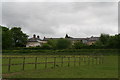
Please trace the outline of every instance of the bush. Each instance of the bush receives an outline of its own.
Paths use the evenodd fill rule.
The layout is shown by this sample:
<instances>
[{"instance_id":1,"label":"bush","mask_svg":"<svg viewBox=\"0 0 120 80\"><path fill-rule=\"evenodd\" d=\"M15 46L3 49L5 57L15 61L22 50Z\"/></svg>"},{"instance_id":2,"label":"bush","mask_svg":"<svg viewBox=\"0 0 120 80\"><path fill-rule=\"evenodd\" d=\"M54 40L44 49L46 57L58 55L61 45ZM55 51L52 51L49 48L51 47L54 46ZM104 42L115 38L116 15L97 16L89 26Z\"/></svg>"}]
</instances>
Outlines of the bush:
<instances>
[{"instance_id":1,"label":"bush","mask_svg":"<svg viewBox=\"0 0 120 80\"><path fill-rule=\"evenodd\" d=\"M66 49L71 47L71 41L70 40L61 38L62 39L58 39L56 45L57 49Z\"/></svg>"},{"instance_id":2,"label":"bush","mask_svg":"<svg viewBox=\"0 0 120 80\"><path fill-rule=\"evenodd\" d=\"M44 49L51 49L51 46L50 45L46 43L47 44L43 44L41 48Z\"/></svg>"}]
</instances>

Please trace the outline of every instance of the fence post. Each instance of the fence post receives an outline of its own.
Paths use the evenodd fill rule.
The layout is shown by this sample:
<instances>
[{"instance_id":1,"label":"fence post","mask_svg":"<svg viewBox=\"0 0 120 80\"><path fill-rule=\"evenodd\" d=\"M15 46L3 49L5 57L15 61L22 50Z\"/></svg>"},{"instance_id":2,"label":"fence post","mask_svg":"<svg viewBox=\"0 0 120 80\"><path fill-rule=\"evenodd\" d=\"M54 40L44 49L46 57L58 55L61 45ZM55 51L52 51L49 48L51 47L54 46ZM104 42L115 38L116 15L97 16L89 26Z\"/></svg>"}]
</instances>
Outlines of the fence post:
<instances>
[{"instance_id":1,"label":"fence post","mask_svg":"<svg viewBox=\"0 0 120 80\"><path fill-rule=\"evenodd\" d=\"M104 57L104 56L102 56L102 63L103 65Z\"/></svg>"},{"instance_id":2,"label":"fence post","mask_svg":"<svg viewBox=\"0 0 120 80\"><path fill-rule=\"evenodd\" d=\"M101 56L99 56L99 60L98 64L101 64L101 61L100 63L101 59Z\"/></svg>"},{"instance_id":3,"label":"fence post","mask_svg":"<svg viewBox=\"0 0 120 80\"><path fill-rule=\"evenodd\" d=\"M8 68L8 72L10 72L11 62L11 58L9 56L9 63Z\"/></svg>"},{"instance_id":4,"label":"fence post","mask_svg":"<svg viewBox=\"0 0 120 80\"><path fill-rule=\"evenodd\" d=\"M70 57L68 57L68 68L70 65Z\"/></svg>"},{"instance_id":5,"label":"fence post","mask_svg":"<svg viewBox=\"0 0 120 80\"><path fill-rule=\"evenodd\" d=\"M63 56L61 59L61 67L63 67Z\"/></svg>"},{"instance_id":6,"label":"fence post","mask_svg":"<svg viewBox=\"0 0 120 80\"><path fill-rule=\"evenodd\" d=\"M98 61L98 57L96 55L96 65Z\"/></svg>"},{"instance_id":7,"label":"fence post","mask_svg":"<svg viewBox=\"0 0 120 80\"><path fill-rule=\"evenodd\" d=\"M90 63L90 56L88 56L88 66Z\"/></svg>"},{"instance_id":8,"label":"fence post","mask_svg":"<svg viewBox=\"0 0 120 80\"><path fill-rule=\"evenodd\" d=\"M54 69L56 65L56 57L54 57Z\"/></svg>"},{"instance_id":9,"label":"fence post","mask_svg":"<svg viewBox=\"0 0 120 80\"><path fill-rule=\"evenodd\" d=\"M80 65L80 56L79 58L79 67Z\"/></svg>"},{"instance_id":10,"label":"fence post","mask_svg":"<svg viewBox=\"0 0 120 80\"><path fill-rule=\"evenodd\" d=\"M76 57L74 55L74 66L75 68Z\"/></svg>"},{"instance_id":11,"label":"fence post","mask_svg":"<svg viewBox=\"0 0 120 80\"><path fill-rule=\"evenodd\" d=\"M94 64L94 54L92 57L92 64Z\"/></svg>"},{"instance_id":12,"label":"fence post","mask_svg":"<svg viewBox=\"0 0 120 80\"><path fill-rule=\"evenodd\" d=\"M25 56L23 59L23 69L24 71L25 61Z\"/></svg>"},{"instance_id":13,"label":"fence post","mask_svg":"<svg viewBox=\"0 0 120 80\"><path fill-rule=\"evenodd\" d=\"M47 56L45 59L45 70L47 67Z\"/></svg>"},{"instance_id":14,"label":"fence post","mask_svg":"<svg viewBox=\"0 0 120 80\"><path fill-rule=\"evenodd\" d=\"M84 64L86 63L86 56L83 56Z\"/></svg>"},{"instance_id":15,"label":"fence post","mask_svg":"<svg viewBox=\"0 0 120 80\"><path fill-rule=\"evenodd\" d=\"M37 57L35 57L35 69L37 69Z\"/></svg>"}]
</instances>

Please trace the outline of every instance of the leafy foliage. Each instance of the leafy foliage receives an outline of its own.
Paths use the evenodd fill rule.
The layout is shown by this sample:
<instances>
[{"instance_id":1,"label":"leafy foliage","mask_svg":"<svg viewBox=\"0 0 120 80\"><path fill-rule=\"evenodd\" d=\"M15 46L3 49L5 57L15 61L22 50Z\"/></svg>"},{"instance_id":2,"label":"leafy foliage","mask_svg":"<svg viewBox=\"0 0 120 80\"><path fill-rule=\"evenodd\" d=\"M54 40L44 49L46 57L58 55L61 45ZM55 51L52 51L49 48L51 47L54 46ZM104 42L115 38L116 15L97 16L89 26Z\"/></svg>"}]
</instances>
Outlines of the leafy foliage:
<instances>
[{"instance_id":1,"label":"leafy foliage","mask_svg":"<svg viewBox=\"0 0 120 80\"><path fill-rule=\"evenodd\" d=\"M13 45L16 47L21 47L26 45L28 36L24 33L22 32L20 27L13 27L11 30L12 37L13 41Z\"/></svg>"},{"instance_id":2,"label":"leafy foliage","mask_svg":"<svg viewBox=\"0 0 120 80\"><path fill-rule=\"evenodd\" d=\"M58 39L56 45L57 49L66 49L71 47L71 41L70 40L61 38L62 39Z\"/></svg>"},{"instance_id":3,"label":"leafy foliage","mask_svg":"<svg viewBox=\"0 0 120 80\"><path fill-rule=\"evenodd\" d=\"M80 49L86 47L88 46L80 41L78 41L74 43L73 48L78 49Z\"/></svg>"},{"instance_id":4,"label":"leafy foliage","mask_svg":"<svg viewBox=\"0 0 120 80\"><path fill-rule=\"evenodd\" d=\"M4 27L2 27L2 45L3 43L2 48L5 49L12 47L12 39L11 36L12 38L11 31L8 29L10 28Z\"/></svg>"},{"instance_id":5,"label":"leafy foliage","mask_svg":"<svg viewBox=\"0 0 120 80\"><path fill-rule=\"evenodd\" d=\"M94 43L95 47L102 48L120 48L119 46L120 44L120 34L114 36L110 36L107 34L101 34L99 41L98 40L95 44Z\"/></svg>"},{"instance_id":6,"label":"leafy foliage","mask_svg":"<svg viewBox=\"0 0 120 80\"><path fill-rule=\"evenodd\" d=\"M2 48L5 49L16 47L22 47L26 45L28 37L25 33L22 32L20 27L14 27L10 29L6 27L2 26L1 25L2 29L2 45L3 43Z\"/></svg>"}]
</instances>

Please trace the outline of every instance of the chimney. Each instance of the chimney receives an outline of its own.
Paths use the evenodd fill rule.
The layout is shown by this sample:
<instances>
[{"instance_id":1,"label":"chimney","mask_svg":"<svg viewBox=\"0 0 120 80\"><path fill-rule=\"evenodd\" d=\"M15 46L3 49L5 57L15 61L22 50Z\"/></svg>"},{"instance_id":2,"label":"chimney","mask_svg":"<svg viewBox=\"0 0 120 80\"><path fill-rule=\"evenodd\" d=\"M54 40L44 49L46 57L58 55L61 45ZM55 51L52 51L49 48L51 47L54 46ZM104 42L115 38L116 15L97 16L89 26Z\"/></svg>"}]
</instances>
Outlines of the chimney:
<instances>
[{"instance_id":1,"label":"chimney","mask_svg":"<svg viewBox=\"0 0 120 80\"><path fill-rule=\"evenodd\" d=\"M33 38L36 38L36 35L34 33Z\"/></svg>"},{"instance_id":2,"label":"chimney","mask_svg":"<svg viewBox=\"0 0 120 80\"><path fill-rule=\"evenodd\" d=\"M39 35L36 37L39 38Z\"/></svg>"}]
</instances>

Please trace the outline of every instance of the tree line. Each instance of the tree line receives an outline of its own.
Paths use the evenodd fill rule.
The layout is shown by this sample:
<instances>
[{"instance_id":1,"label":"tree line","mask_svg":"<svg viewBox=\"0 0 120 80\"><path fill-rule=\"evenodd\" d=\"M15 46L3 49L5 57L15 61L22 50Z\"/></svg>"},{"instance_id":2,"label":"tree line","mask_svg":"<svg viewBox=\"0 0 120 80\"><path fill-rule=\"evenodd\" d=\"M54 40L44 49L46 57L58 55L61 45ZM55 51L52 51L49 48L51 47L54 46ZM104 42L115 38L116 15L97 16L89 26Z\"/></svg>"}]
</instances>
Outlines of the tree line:
<instances>
[{"instance_id":1,"label":"tree line","mask_svg":"<svg viewBox=\"0 0 120 80\"><path fill-rule=\"evenodd\" d=\"M48 40L49 41L41 46L34 47L34 48L45 49L97 49L95 48L102 49L114 49L112 48L117 49L119 49L120 41L120 34L117 34L113 36L111 36L108 34L101 34L99 40L94 43L95 44L89 45L82 43L82 41L78 41L74 42L74 43L69 40L70 39L65 38L61 38L56 40L52 39ZM28 35L23 32L20 27L6 28L8 27L0 26L2 30L2 49L13 49L19 47L25 47L28 39Z\"/></svg>"},{"instance_id":2,"label":"tree line","mask_svg":"<svg viewBox=\"0 0 120 80\"><path fill-rule=\"evenodd\" d=\"M119 48L120 42L120 34L117 34L113 36L111 36L108 34L101 34L99 40L92 44L93 45L88 45L81 42L83 41L77 41L73 43L68 39L64 38L66 39L62 38L57 40L51 40L53 39L49 40L48 39L48 43L42 45L44 46L42 46L44 50L45 48L50 49L119 49L120 47Z\"/></svg>"},{"instance_id":3,"label":"tree line","mask_svg":"<svg viewBox=\"0 0 120 80\"><path fill-rule=\"evenodd\" d=\"M25 47L28 39L28 35L24 33L23 32L20 27L16 27L10 28L12 29L2 26L0 26L2 30L2 49L11 49L17 47Z\"/></svg>"}]
</instances>

